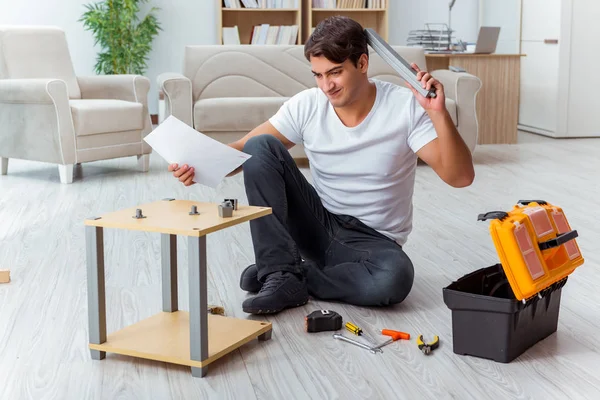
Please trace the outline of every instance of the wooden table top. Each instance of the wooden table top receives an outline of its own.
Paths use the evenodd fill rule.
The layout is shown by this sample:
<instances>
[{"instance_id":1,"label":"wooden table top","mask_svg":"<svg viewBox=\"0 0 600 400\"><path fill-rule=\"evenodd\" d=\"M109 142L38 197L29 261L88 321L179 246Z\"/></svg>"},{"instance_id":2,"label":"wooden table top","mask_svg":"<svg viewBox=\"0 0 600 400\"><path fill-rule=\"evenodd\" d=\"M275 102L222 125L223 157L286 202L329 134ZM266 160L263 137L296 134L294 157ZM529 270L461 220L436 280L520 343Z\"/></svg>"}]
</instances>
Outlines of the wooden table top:
<instances>
[{"instance_id":1,"label":"wooden table top","mask_svg":"<svg viewBox=\"0 0 600 400\"><path fill-rule=\"evenodd\" d=\"M95 219L85 219L85 225L107 228L115 228L200 237L210 233L267 215L272 214L272 209L267 207L261 207L238 205L238 209L233 211L233 216L223 218L219 216L218 207L220 203L208 203L186 200L162 200L105 214ZM189 215L192 205L196 205L199 215ZM135 218L137 208L142 210L143 218L139 219Z\"/></svg>"}]
</instances>

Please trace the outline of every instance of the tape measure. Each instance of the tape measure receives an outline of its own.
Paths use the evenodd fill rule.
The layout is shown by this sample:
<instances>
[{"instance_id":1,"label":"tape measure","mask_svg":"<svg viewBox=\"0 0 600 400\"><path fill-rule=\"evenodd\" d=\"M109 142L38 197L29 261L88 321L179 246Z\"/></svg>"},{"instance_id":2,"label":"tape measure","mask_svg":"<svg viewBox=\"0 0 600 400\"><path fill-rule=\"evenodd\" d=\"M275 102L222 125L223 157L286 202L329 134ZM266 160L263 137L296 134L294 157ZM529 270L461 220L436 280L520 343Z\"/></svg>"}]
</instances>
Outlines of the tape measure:
<instances>
[{"instance_id":1,"label":"tape measure","mask_svg":"<svg viewBox=\"0 0 600 400\"><path fill-rule=\"evenodd\" d=\"M342 319L341 315L334 311L330 310L316 310L311 313L305 317L305 328L306 332L312 332L333 331L341 329L342 325Z\"/></svg>"}]
</instances>

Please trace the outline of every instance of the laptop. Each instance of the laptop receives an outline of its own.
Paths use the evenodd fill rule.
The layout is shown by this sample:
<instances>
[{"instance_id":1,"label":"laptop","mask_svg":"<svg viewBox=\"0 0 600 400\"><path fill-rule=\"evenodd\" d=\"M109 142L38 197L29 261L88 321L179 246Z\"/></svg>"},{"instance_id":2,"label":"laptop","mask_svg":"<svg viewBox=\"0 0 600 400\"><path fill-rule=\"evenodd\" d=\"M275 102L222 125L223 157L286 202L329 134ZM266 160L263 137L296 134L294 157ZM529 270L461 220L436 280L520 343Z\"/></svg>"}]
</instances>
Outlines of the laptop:
<instances>
[{"instance_id":1,"label":"laptop","mask_svg":"<svg viewBox=\"0 0 600 400\"><path fill-rule=\"evenodd\" d=\"M479 33L474 52L472 53L479 54L490 54L495 52L497 45L500 31L500 27L482 26L479 31Z\"/></svg>"}]
</instances>

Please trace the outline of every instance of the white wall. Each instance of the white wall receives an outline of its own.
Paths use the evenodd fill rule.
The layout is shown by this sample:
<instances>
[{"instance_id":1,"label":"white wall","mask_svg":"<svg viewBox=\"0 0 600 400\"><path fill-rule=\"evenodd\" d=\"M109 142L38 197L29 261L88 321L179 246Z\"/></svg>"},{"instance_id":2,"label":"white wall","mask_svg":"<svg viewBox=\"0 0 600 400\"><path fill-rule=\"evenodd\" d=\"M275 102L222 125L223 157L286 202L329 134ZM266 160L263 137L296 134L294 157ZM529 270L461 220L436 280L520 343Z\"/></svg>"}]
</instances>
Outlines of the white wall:
<instances>
[{"instance_id":1,"label":"white wall","mask_svg":"<svg viewBox=\"0 0 600 400\"><path fill-rule=\"evenodd\" d=\"M511 54L519 53L520 31L521 0L480 0L479 8L480 16L480 25L485 26L500 26L501 28L496 53Z\"/></svg>"},{"instance_id":2,"label":"white wall","mask_svg":"<svg viewBox=\"0 0 600 400\"><path fill-rule=\"evenodd\" d=\"M143 6L146 10L153 6L161 7L158 17L163 29L153 43L153 49L149 56L147 75L151 82L149 97L149 109L152 114L158 114L158 106L156 78L161 72L181 72L184 46L190 44L209 44L216 43L217 37L215 25L216 17L216 2L212 0L151 0ZM97 0L0 0L0 24L34 24L57 25L65 30L76 75L93 75L96 56L98 49L94 47L94 39L91 33L84 30L82 23L77 21L85 11L84 4L92 3Z\"/></svg>"},{"instance_id":3,"label":"white wall","mask_svg":"<svg viewBox=\"0 0 600 400\"><path fill-rule=\"evenodd\" d=\"M62 27L66 32L74 66L77 74L86 75L94 73L95 56L94 41L92 35L84 31L82 24L77 21L85 11L83 7L84 1L78 0L24 0L20 1L0 0L0 24L55 25Z\"/></svg>"},{"instance_id":4,"label":"white wall","mask_svg":"<svg viewBox=\"0 0 600 400\"><path fill-rule=\"evenodd\" d=\"M158 107L156 77L164 72L173 72L182 73L183 67L184 46L188 45L217 44L217 35L216 22L217 18L216 1L212 0L149 0L145 7L150 8L152 4L158 4L161 9L158 14L158 18L162 25L163 30L155 40L148 64L149 68L146 74L152 81L151 96L148 101L154 105L151 109L151 114L158 114Z\"/></svg>"}]
</instances>

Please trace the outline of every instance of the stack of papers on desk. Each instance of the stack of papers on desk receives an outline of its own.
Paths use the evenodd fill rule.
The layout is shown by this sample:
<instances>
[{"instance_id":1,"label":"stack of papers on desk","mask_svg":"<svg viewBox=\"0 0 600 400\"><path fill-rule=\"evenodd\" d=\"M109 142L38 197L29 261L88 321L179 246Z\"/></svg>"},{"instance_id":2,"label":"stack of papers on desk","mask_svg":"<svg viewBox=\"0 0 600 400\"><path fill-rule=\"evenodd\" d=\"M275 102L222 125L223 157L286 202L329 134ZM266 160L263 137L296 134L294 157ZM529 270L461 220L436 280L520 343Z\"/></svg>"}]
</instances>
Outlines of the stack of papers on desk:
<instances>
[{"instance_id":1,"label":"stack of papers on desk","mask_svg":"<svg viewBox=\"0 0 600 400\"><path fill-rule=\"evenodd\" d=\"M226 176L244 163L251 156L207 136L197 131L175 117L170 116L148 135L144 139L153 149L170 164L176 163L180 166L186 164L195 169L194 182L215 188Z\"/></svg>"}]
</instances>

